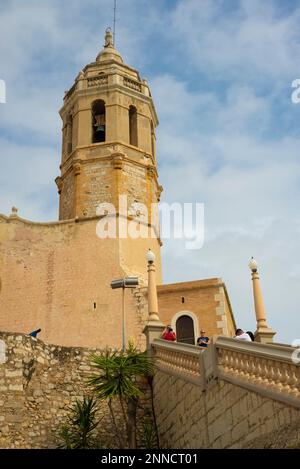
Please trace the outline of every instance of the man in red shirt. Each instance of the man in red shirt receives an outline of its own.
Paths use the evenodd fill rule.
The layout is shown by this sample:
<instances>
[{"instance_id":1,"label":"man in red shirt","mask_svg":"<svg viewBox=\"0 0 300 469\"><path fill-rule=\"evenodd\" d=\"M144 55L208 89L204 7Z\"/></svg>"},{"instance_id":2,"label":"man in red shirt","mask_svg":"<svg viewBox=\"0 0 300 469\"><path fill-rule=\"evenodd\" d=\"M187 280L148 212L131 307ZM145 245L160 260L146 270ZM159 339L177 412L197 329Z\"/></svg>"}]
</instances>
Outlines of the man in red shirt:
<instances>
[{"instance_id":1,"label":"man in red shirt","mask_svg":"<svg viewBox=\"0 0 300 469\"><path fill-rule=\"evenodd\" d=\"M172 341L176 341L176 335L172 328L168 325L165 330L164 330L162 334L162 338L165 340Z\"/></svg>"}]
</instances>

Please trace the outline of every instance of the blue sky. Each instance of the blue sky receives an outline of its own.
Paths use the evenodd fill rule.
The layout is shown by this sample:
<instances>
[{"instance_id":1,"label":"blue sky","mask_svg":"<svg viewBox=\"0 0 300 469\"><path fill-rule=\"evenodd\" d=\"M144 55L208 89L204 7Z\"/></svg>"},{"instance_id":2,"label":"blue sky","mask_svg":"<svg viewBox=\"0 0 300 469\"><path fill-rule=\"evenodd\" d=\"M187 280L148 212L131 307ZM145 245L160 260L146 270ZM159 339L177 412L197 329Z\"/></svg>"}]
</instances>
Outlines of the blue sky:
<instances>
[{"instance_id":1,"label":"blue sky","mask_svg":"<svg viewBox=\"0 0 300 469\"><path fill-rule=\"evenodd\" d=\"M299 244L300 224L299 208L300 202L300 106L291 102L291 82L300 76L300 1L218 0L119 0L117 19L117 46L126 63L138 69L149 81L160 121L157 133L160 182L164 187L163 202L205 202L205 245L200 251L186 251L184 241L165 241L163 249L164 281L169 282L222 276L227 286L239 327L255 330L250 274L247 264L252 254L259 260L262 283L269 323L278 333L275 340L287 342L300 338L299 302L300 262ZM7 87L7 104L0 104L0 213L9 213L12 205L18 205L20 216L34 220L53 220L57 219L58 201L54 179L59 174L61 125L58 113L64 93L84 65L93 61L103 44L103 34L106 27L112 24L112 0L26 0L0 0L0 78L5 79Z\"/></svg>"}]
</instances>

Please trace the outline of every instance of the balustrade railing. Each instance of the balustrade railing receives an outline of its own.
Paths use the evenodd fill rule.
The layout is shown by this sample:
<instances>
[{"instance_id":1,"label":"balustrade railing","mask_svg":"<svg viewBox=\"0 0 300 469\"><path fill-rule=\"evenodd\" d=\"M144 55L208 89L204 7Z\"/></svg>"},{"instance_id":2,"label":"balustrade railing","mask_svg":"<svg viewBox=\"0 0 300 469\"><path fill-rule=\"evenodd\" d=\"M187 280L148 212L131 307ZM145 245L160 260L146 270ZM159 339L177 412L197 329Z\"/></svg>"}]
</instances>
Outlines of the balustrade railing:
<instances>
[{"instance_id":1,"label":"balustrade railing","mask_svg":"<svg viewBox=\"0 0 300 469\"><path fill-rule=\"evenodd\" d=\"M108 84L108 76L97 76L93 77L89 77L87 80L87 86L89 87L104 86Z\"/></svg>"},{"instance_id":2,"label":"balustrade railing","mask_svg":"<svg viewBox=\"0 0 300 469\"><path fill-rule=\"evenodd\" d=\"M186 379L201 383L200 356L202 351L198 348L192 345L169 342L160 339L156 339L154 345L154 354L156 366L161 369L179 376L184 376Z\"/></svg>"},{"instance_id":3,"label":"balustrade railing","mask_svg":"<svg viewBox=\"0 0 300 469\"><path fill-rule=\"evenodd\" d=\"M134 80L130 79L126 77L124 77L124 82L123 80L124 86L125 86L136 91L141 92L141 84L138 82Z\"/></svg>"},{"instance_id":4,"label":"balustrade railing","mask_svg":"<svg viewBox=\"0 0 300 469\"><path fill-rule=\"evenodd\" d=\"M300 364L293 361L293 353L295 348L276 344L263 344L255 342L244 342L224 337L216 337L208 349L201 349L195 346L175 342L168 342L158 338L152 344L157 367L171 373L199 384L205 389L216 377L247 388L251 390L285 402L300 407Z\"/></svg>"},{"instance_id":5,"label":"balustrade railing","mask_svg":"<svg viewBox=\"0 0 300 469\"><path fill-rule=\"evenodd\" d=\"M261 392L267 391L272 394L274 398L284 396L293 400L298 400L300 405L300 368L299 364L293 362L293 357L294 348L287 346L282 346L273 344L247 343L239 342L233 339L220 337L215 341L217 367L220 378L232 380L241 384L253 388L259 388Z\"/></svg>"}]
</instances>

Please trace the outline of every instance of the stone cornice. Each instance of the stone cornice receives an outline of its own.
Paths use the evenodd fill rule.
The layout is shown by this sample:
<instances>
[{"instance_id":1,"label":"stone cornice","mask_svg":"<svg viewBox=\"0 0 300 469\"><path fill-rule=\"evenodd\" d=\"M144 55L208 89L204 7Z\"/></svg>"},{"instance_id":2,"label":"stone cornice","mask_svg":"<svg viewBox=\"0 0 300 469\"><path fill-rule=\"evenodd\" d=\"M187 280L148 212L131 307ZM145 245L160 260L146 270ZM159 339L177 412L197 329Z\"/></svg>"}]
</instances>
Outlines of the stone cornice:
<instances>
[{"instance_id":1,"label":"stone cornice","mask_svg":"<svg viewBox=\"0 0 300 469\"><path fill-rule=\"evenodd\" d=\"M214 288L218 288L223 286L222 280L218 278L213 278L211 279L198 280L187 282L183 282L171 284L161 285L157 287L158 294L162 294L176 291L187 290L199 289Z\"/></svg>"},{"instance_id":2,"label":"stone cornice","mask_svg":"<svg viewBox=\"0 0 300 469\"><path fill-rule=\"evenodd\" d=\"M16 222L21 223L27 225L33 226L48 227L52 227L64 225L76 223L79 221L86 221L95 220L103 218L103 216L98 216L86 218L83 218L79 220L78 218L74 218L66 220L60 220L49 222L37 222L26 219L24 219L18 216L8 217L4 215L0 214L0 220L1 218L5 221L9 223L13 223Z\"/></svg>"},{"instance_id":3,"label":"stone cornice","mask_svg":"<svg viewBox=\"0 0 300 469\"><path fill-rule=\"evenodd\" d=\"M13 216L9 217L2 214L0 214L0 219L7 223L18 223L34 227L45 227L54 228L58 226L75 224L101 220L106 216L110 217L115 215L98 215L87 217L78 217L66 220L61 220L50 222L36 222L29 220L21 218L18 216ZM138 218L134 218L131 216L126 216L116 213L116 218L125 218L129 222L135 222L142 225L146 226L153 229L155 233L155 225L143 221L139 221ZM159 235L156 236L151 239L157 239L161 247L163 244Z\"/></svg>"},{"instance_id":4,"label":"stone cornice","mask_svg":"<svg viewBox=\"0 0 300 469\"><path fill-rule=\"evenodd\" d=\"M87 165L91 163L99 162L99 160L106 162L104 161L112 162L113 167L114 165L114 154L111 154L113 155L103 157L91 158L90 158L86 160L77 159L71 162L69 166L65 170L64 174L60 175L62 183L66 177L73 171L75 165ZM149 166L124 156L122 161L125 163L134 164L132 165L148 170ZM158 188L162 187L158 184L157 176L157 172L156 168L153 168L153 177L156 183Z\"/></svg>"},{"instance_id":5,"label":"stone cornice","mask_svg":"<svg viewBox=\"0 0 300 469\"><path fill-rule=\"evenodd\" d=\"M100 161L103 162L107 161L113 164L114 160L114 155L117 153L119 154L123 152L119 152L114 152L109 155L103 156L99 156L91 158L85 159L75 158L71 160L65 161L63 165L61 165L61 170L64 166L64 172L59 176L62 182L69 174L73 171L74 165L80 164L81 165L87 165L91 163L95 163ZM157 186L158 193L159 197L163 189L161 185L158 182L158 174L156 166L150 166L125 155L121 158L123 163L128 163L141 168L145 169L149 175L149 170Z\"/></svg>"},{"instance_id":6,"label":"stone cornice","mask_svg":"<svg viewBox=\"0 0 300 469\"><path fill-rule=\"evenodd\" d=\"M116 60L111 59L109 60L101 61L101 66L99 65L100 63L96 61L92 62L91 63L86 65L83 69L83 72L85 72L90 68L97 68L102 69L104 64L104 66L114 64L112 65L116 65L116 68L122 70L122 69L126 69L137 74L137 76L140 80L140 76L138 70L135 69L123 63L122 64Z\"/></svg>"},{"instance_id":7,"label":"stone cornice","mask_svg":"<svg viewBox=\"0 0 300 469\"><path fill-rule=\"evenodd\" d=\"M155 166L156 172L157 174L156 163L155 159L151 153L148 153L134 146L124 142L120 141L110 141L112 142L107 142L91 144L87 145L79 146L74 149L63 162L60 166L60 169L63 169L72 159L78 150L79 151L88 149L89 150L96 149L97 147L102 148L107 148L111 151L109 151L107 156L102 157L102 156L97 157L97 159L109 157L111 154L118 153L125 153L119 148L115 150L111 150L113 146L119 146L127 148L135 151L140 154L140 155L150 159L153 166ZM92 159L90 158L85 161L89 161Z\"/></svg>"}]
</instances>

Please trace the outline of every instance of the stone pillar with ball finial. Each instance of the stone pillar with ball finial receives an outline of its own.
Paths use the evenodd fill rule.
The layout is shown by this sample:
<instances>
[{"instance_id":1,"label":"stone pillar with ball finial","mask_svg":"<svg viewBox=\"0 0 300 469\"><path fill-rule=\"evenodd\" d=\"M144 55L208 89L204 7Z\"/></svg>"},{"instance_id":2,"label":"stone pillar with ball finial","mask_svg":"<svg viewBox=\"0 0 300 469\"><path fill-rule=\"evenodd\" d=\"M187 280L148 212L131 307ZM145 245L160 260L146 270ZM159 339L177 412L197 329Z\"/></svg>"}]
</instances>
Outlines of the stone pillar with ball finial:
<instances>
[{"instance_id":1,"label":"stone pillar with ball finial","mask_svg":"<svg viewBox=\"0 0 300 469\"><path fill-rule=\"evenodd\" d=\"M157 293L155 271L155 254L149 249L146 257L148 265L148 318L145 327L143 331L146 336L146 344L148 353L151 353L151 345L154 339L161 338L162 333L165 327L159 318Z\"/></svg>"},{"instance_id":2,"label":"stone pillar with ball finial","mask_svg":"<svg viewBox=\"0 0 300 469\"><path fill-rule=\"evenodd\" d=\"M252 257L249 264L249 267L252 273L253 291L255 311L256 316L257 328L254 335L257 342L266 343L272 342L273 336L277 333L271 329L267 324L265 309L263 299L260 283L258 272L258 267L257 263L253 257Z\"/></svg>"}]
</instances>

